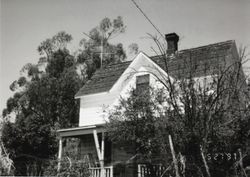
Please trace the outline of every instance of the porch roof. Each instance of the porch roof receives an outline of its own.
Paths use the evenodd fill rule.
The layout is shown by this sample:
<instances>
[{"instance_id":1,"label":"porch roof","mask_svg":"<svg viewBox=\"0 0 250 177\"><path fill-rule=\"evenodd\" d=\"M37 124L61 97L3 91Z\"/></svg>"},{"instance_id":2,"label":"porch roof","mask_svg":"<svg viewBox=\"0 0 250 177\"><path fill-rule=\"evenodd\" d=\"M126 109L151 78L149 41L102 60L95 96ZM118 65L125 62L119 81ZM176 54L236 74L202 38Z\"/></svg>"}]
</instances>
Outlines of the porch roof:
<instances>
[{"instance_id":1,"label":"porch roof","mask_svg":"<svg viewBox=\"0 0 250 177\"><path fill-rule=\"evenodd\" d=\"M60 137L74 137L82 135L91 134L93 133L93 130L96 130L98 134L99 133L106 131L105 130L104 124L99 124L95 125L83 126L78 127L63 129L61 129L57 130L57 134L58 133Z\"/></svg>"}]
</instances>

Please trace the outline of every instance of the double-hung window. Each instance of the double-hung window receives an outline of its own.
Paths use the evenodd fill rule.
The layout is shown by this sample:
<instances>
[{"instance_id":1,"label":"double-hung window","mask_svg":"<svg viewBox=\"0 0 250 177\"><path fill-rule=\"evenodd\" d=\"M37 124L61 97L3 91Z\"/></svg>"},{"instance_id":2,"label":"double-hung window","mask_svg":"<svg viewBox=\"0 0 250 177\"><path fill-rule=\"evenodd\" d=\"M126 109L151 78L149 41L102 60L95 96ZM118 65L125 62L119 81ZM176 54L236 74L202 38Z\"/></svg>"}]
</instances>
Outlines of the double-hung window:
<instances>
[{"instance_id":1,"label":"double-hung window","mask_svg":"<svg viewBox=\"0 0 250 177\"><path fill-rule=\"evenodd\" d=\"M148 94L149 92L149 74L144 74L146 75L142 75L136 76L136 93L139 94Z\"/></svg>"}]
</instances>

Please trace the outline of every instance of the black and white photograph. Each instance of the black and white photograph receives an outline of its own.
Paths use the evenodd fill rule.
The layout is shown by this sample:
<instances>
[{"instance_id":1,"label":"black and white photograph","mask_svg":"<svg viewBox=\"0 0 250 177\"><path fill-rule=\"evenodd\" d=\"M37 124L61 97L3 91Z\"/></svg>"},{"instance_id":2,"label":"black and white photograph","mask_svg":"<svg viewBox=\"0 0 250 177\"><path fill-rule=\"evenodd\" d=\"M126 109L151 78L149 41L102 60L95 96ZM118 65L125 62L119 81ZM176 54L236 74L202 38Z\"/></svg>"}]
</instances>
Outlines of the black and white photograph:
<instances>
[{"instance_id":1,"label":"black and white photograph","mask_svg":"<svg viewBox=\"0 0 250 177\"><path fill-rule=\"evenodd\" d=\"M250 0L0 0L0 176L67 177L250 177Z\"/></svg>"}]
</instances>

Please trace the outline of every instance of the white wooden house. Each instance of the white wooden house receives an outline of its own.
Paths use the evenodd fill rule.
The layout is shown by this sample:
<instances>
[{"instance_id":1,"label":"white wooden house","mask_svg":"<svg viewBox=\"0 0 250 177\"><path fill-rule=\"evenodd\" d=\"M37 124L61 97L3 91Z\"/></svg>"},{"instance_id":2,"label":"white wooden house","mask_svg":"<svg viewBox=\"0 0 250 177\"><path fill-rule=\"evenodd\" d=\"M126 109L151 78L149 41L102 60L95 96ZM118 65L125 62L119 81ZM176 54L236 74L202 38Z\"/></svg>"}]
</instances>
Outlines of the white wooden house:
<instances>
[{"instance_id":1,"label":"white wooden house","mask_svg":"<svg viewBox=\"0 0 250 177\"><path fill-rule=\"evenodd\" d=\"M62 159L63 149L62 140L71 137L76 137L80 138L80 148L79 152L82 156L91 155L92 157L99 165L91 168L93 177L99 177L101 172L105 174L106 177L114 177L113 165L120 161L127 161L132 155L117 147L110 142L105 141L105 131L104 127L106 119L103 110L105 108L110 108L119 103L119 98L128 96L127 94L129 90L136 87L136 84L141 77L146 75L147 79L142 82L146 82L153 87L160 87L163 85L157 80L166 77L169 75L173 78L183 77L188 72L184 62L192 60L197 67L197 71L201 71L195 73L195 78L203 77L211 75L213 66L220 64L229 65L233 62L239 59L235 42L233 41L227 41L208 45L190 49L178 51L178 43L179 37L174 33L165 35L168 45L168 50L167 52L170 57L169 67L168 75L165 70L165 64L161 56L149 57L141 51L132 61L109 65L96 71L92 78L83 86L75 96L75 98L80 100L79 127L57 130L60 138L59 149L59 159ZM137 176L136 173L128 169L125 176ZM211 69L204 73L204 67L208 67ZM178 60L173 56L178 53Z\"/></svg>"}]
</instances>

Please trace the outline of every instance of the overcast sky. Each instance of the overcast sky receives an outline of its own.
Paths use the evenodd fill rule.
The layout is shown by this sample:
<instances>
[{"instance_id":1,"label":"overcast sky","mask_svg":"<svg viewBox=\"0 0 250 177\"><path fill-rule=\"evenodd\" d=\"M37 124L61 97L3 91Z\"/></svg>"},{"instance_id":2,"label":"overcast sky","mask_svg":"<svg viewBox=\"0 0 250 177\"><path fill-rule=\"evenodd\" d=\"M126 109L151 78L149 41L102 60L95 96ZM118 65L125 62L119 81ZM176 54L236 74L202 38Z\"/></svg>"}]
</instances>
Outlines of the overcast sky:
<instances>
[{"instance_id":1,"label":"overcast sky","mask_svg":"<svg viewBox=\"0 0 250 177\"><path fill-rule=\"evenodd\" d=\"M112 19L118 16L122 16L127 27L126 32L115 39L111 42L123 42L125 49L132 42L138 43L140 50L149 55L154 54L149 47L154 46L153 41L146 39L147 33L158 34L154 29L133 4L131 0L0 0L1 4L1 13L0 17L1 23L0 29L1 33L0 66L0 112L5 107L6 101L13 93L9 90L9 86L13 81L19 77L19 72L23 65L29 62L36 63L39 56L36 50L40 42L63 30L72 35L74 39L70 47L72 51L76 50L80 39L85 36L81 32L87 32L98 24L103 17L108 17ZM153 22L160 30L164 34L172 32L176 32L181 38L180 49L184 49L232 39L235 40L238 46L242 45L250 47L250 0L135 0Z\"/></svg>"}]
</instances>

